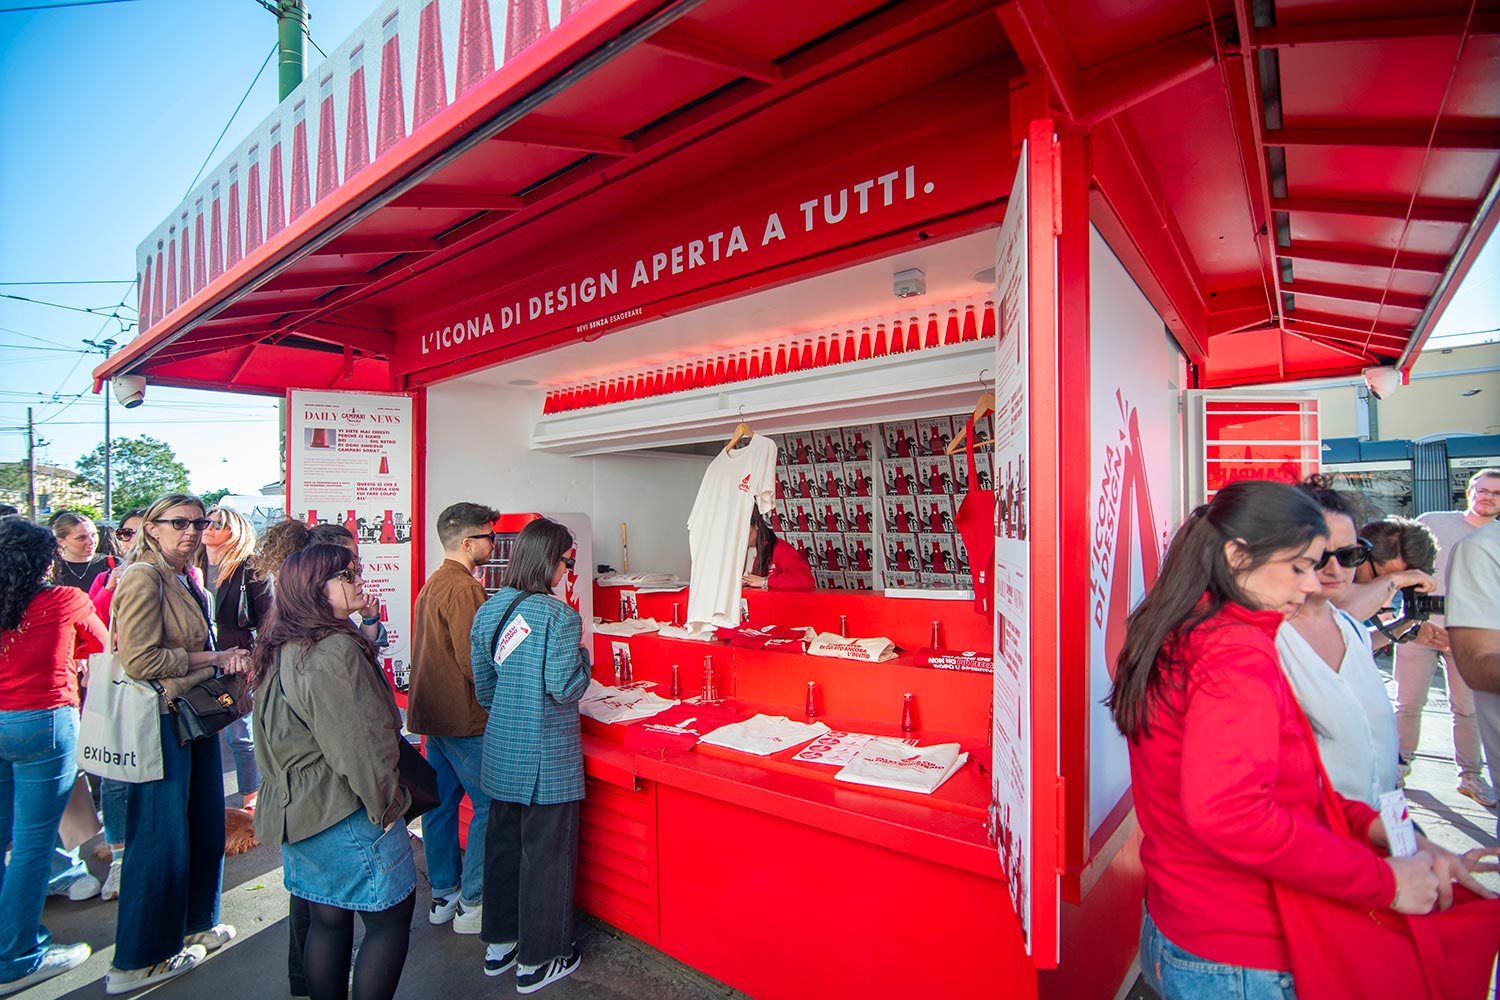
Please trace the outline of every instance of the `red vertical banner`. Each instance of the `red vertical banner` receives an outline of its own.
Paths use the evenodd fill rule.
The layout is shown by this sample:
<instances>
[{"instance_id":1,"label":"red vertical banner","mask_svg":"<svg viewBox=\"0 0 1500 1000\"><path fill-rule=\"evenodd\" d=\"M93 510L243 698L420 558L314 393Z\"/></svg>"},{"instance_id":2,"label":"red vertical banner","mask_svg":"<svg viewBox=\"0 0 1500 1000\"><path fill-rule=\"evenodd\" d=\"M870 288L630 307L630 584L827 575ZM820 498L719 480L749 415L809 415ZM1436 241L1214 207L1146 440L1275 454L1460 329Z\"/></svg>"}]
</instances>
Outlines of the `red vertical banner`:
<instances>
[{"instance_id":1,"label":"red vertical banner","mask_svg":"<svg viewBox=\"0 0 1500 1000\"><path fill-rule=\"evenodd\" d=\"M227 207L225 257L225 268L232 268L241 260L241 209L240 186L238 176L238 164L231 164L228 170L229 187L227 198Z\"/></svg>"},{"instance_id":2,"label":"red vertical banner","mask_svg":"<svg viewBox=\"0 0 1500 1000\"><path fill-rule=\"evenodd\" d=\"M216 179L211 185L210 211L208 280L213 281L223 273L224 265L222 213L222 202L219 183Z\"/></svg>"},{"instance_id":3,"label":"red vertical banner","mask_svg":"<svg viewBox=\"0 0 1500 1000\"><path fill-rule=\"evenodd\" d=\"M421 9L419 17L416 68L416 82L412 126L415 131L447 106L447 97L441 28L439 0L430 0Z\"/></svg>"},{"instance_id":4,"label":"red vertical banner","mask_svg":"<svg viewBox=\"0 0 1500 1000\"><path fill-rule=\"evenodd\" d=\"M355 46L350 55L350 70L346 116L345 172L347 180L369 165L370 159L365 78L363 61L364 47L363 43Z\"/></svg>"},{"instance_id":5,"label":"red vertical banner","mask_svg":"<svg viewBox=\"0 0 1500 1000\"><path fill-rule=\"evenodd\" d=\"M316 199L320 201L333 192L340 184L340 179L337 155L338 138L336 128L333 89L334 72L330 71L320 79L319 90L318 131L319 135L316 174Z\"/></svg>"},{"instance_id":6,"label":"red vertical banner","mask_svg":"<svg viewBox=\"0 0 1500 1000\"><path fill-rule=\"evenodd\" d=\"M295 220L311 208L311 191L309 171L309 156L306 121L306 103L304 98L293 105L293 128L292 173L290 197L290 219Z\"/></svg>"},{"instance_id":7,"label":"red vertical banner","mask_svg":"<svg viewBox=\"0 0 1500 1000\"><path fill-rule=\"evenodd\" d=\"M169 235L166 265L166 270L164 276L166 286L164 308L165 314L169 314L175 310L179 304L178 291L176 225L169 227Z\"/></svg>"},{"instance_id":8,"label":"red vertical banner","mask_svg":"<svg viewBox=\"0 0 1500 1000\"><path fill-rule=\"evenodd\" d=\"M193 286L191 278L189 226L189 215L188 211L183 211L180 218L179 229L180 249L179 253L180 267L178 278L177 299L181 302L185 302L193 295Z\"/></svg>"},{"instance_id":9,"label":"red vertical banner","mask_svg":"<svg viewBox=\"0 0 1500 1000\"><path fill-rule=\"evenodd\" d=\"M143 275L139 280L139 303L138 307L139 325L142 331L149 329L154 323L152 312L153 261L148 253L146 260Z\"/></svg>"},{"instance_id":10,"label":"red vertical banner","mask_svg":"<svg viewBox=\"0 0 1500 1000\"><path fill-rule=\"evenodd\" d=\"M376 147L375 157L379 157L406 136L406 132L399 31L399 8L392 11L382 24L382 39Z\"/></svg>"},{"instance_id":11,"label":"red vertical banner","mask_svg":"<svg viewBox=\"0 0 1500 1000\"><path fill-rule=\"evenodd\" d=\"M270 127L270 146L268 169L268 190L266 228L266 238L270 239L280 233L285 227L284 170L282 151L283 146L280 136L280 123L277 122Z\"/></svg>"},{"instance_id":12,"label":"red vertical banner","mask_svg":"<svg viewBox=\"0 0 1500 1000\"><path fill-rule=\"evenodd\" d=\"M259 144L250 147L246 153L248 158L245 229L245 253L249 254L260 246L263 241L263 223L261 189L261 174L259 158Z\"/></svg>"},{"instance_id":13,"label":"red vertical banner","mask_svg":"<svg viewBox=\"0 0 1500 1000\"><path fill-rule=\"evenodd\" d=\"M201 290L207 285L207 259L205 243L205 223L203 199L200 197L195 200L193 239L193 261L192 276L194 293Z\"/></svg>"},{"instance_id":14,"label":"red vertical banner","mask_svg":"<svg viewBox=\"0 0 1500 1000\"><path fill-rule=\"evenodd\" d=\"M165 317L165 283L162 279L164 267L163 241L158 240L158 248L155 261L155 279L151 310L153 323L159 322Z\"/></svg>"},{"instance_id":15,"label":"red vertical banner","mask_svg":"<svg viewBox=\"0 0 1500 1000\"><path fill-rule=\"evenodd\" d=\"M455 97L464 94L495 69L494 50L490 16L490 0L462 0L459 30L459 47L455 88Z\"/></svg>"},{"instance_id":16,"label":"red vertical banner","mask_svg":"<svg viewBox=\"0 0 1500 1000\"><path fill-rule=\"evenodd\" d=\"M546 0L508 0L508 11L506 27L505 61L508 62L551 29L547 8Z\"/></svg>"}]
</instances>

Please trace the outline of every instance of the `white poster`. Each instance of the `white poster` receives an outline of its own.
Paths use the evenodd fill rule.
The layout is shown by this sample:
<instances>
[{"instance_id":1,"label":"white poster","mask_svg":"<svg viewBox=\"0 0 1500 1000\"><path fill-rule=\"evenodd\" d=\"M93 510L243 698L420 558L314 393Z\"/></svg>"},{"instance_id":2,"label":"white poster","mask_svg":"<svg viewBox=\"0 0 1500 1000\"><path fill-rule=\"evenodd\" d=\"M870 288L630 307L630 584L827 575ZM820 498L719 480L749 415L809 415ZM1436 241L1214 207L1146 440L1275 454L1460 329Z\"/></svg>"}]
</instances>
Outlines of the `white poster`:
<instances>
[{"instance_id":1,"label":"white poster","mask_svg":"<svg viewBox=\"0 0 1500 1000\"><path fill-rule=\"evenodd\" d=\"M1124 639L1126 619L1158 575L1170 528L1180 520L1180 430L1177 401L1178 356L1157 314L1096 230L1091 232L1091 317L1090 366L1091 377L1090 702L1089 767L1089 833L1094 835L1130 788L1128 748L1104 702L1111 688L1114 665Z\"/></svg>"},{"instance_id":2,"label":"white poster","mask_svg":"<svg viewBox=\"0 0 1500 1000\"><path fill-rule=\"evenodd\" d=\"M1030 951L1032 920L1031 852L1032 700L1030 685L1030 568L1028 479L1029 475L1029 332L1026 152L1024 145L996 248L997 326L993 468L996 497L995 608L993 711L992 821L1015 910Z\"/></svg>"},{"instance_id":3,"label":"white poster","mask_svg":"<svg viewBox=\"0 0 1500 1000\"><path fill-rule=\"evenodd\" d=\"M378 598L389 645L380 651L384 668L400 694L406 691L410 667L410 623L413 564L413 402L409 395L307 390L289 392L288 464L288 516L305 520L309 525L330 522L346 526L357 538L367 592Z\"/></svg>"}]
</instances>

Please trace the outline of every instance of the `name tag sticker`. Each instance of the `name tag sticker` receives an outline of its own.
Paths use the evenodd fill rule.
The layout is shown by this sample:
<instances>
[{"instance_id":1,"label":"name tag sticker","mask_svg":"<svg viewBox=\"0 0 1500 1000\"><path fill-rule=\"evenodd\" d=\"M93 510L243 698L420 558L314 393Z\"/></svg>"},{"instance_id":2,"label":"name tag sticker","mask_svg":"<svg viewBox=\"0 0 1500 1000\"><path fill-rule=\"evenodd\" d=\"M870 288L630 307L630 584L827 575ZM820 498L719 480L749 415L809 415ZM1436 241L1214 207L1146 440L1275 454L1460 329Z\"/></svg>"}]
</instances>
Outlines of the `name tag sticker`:
<instances>
[{"instance_id":1,"label":"name tag sticker","mask_svg":"<svg viewBox=\"0 0 1500 1000\"><path fill-rule=\"evenodd\" d=\"M515 649L531 634L532 629L522 616L518 615L506 628L498 642L494 657L494 661L497 666L502 664Z\"/></svg>"}]
</instances>

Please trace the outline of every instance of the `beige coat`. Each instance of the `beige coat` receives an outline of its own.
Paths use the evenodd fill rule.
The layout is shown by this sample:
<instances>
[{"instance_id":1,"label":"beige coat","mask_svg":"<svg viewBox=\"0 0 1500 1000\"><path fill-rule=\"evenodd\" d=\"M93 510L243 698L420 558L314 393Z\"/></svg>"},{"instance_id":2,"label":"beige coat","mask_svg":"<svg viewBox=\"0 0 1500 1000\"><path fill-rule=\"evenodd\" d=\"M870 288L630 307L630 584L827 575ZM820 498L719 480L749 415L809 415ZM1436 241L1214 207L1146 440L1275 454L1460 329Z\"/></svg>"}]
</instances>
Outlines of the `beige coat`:
<instances>
[{"instance_id":1,"label":"beige coat","mask_svg":"<svg viewBox=\"0 0 1500 1000\"><path fill-rule=\"evenodd\" d=\"M401 719L388 683L352 636L333 633L312 646L290 643L279 648L275 661L257 687L253 726L255 753L262 780L255 816L256 838L263 843L295 843L319 833L361 808L377 827L399 821L410 805L410 794L399 782L398 762Z\"/></svg>"},{"instance_id":2,"label":"beige coat","mask_svg":"<svg viewBox=\"0 0 1500 1000\"><path fill-rule=\"evenodd\" d=\"M111 628L124 671L135 680L160 682L169 697L175 697L216 674L212 665L189 669L188 653L208 650L209 626L202 606L170 568L149 555L142 555L129 565L119 579L111 605Z\"/></svg>"}]
</instances>

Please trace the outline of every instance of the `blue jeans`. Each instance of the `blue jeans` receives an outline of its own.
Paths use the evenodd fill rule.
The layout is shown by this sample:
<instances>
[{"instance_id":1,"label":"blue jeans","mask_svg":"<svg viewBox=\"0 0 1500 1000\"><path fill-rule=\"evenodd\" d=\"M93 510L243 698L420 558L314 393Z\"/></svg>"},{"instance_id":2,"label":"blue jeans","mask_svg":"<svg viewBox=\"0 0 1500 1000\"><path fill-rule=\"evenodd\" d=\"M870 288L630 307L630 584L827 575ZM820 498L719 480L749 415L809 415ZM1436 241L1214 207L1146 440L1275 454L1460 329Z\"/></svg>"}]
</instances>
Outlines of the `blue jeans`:
<instances>
[{"instance_id":1,"label":"blue jeans","mask_svg":"<svg viewBox=\"0 0 1500 1000\"><path fill-rule=\"evenodd\" d=\"M129 784L113 779L100 779L101 810L106 842L111 845L123 844L125 840L128 793Z\"/></svg>"},{"instance_id":2,"label":"blue jeans","mask_svg":"<svg viewBox=\"0 0 1500 1000\"><path fill-rule=\"evenodd\" d=\"M209 738L179 747L168 715L160 721L164 771L161 780L127 785L128 806L114 966L129 971L154 965L181 951L185 935L211 929L218 921L225 837L223 778L219 739Z\"/></svg>"},{"instance_id":3,"label":"blue jeans","mask_svg":"<svg viewBox=\"0 0 1500 1000\"><path fill-rule=\"evenodd\" d=\"M0 982L13 982L37 970L52 938L40 922L58 825L74 784L76 769L74 758L79 722L78 709L68 706L45 710L0 712ZM4 859L5 849L10 850L9 862Z\"/></svg>"},{"instance_id":4,"label":"blue jeans","mask_svg":"<svg viewBox=\"0 0 1500 1000\"><path fill-rule=\"evenodd\" d=\"M482 901L484 850L490 800L479 783L483 751L483 736L463 737L427 736L425 745L427 759L436 772L440 804L422 817L423 842L429 880L434 896L447 896L461 887L461 899L476 904ZM475 810L468 831L468 850L461 854L459 839L459 804L466 792Z\"/></svg>"},{"instance_id":5,"label":"blue jeans","mask_svg":"<svg viewBox=\"0 0 1500 1000\"><path fill-rule=\"evenodd\" d=\"M257 791L260 784L260 774L256 763L251 725L252 713L247 714L233 722L223 730L225 739L229 746L235 767L237 791L242 798Z\"/></svg>"},{"instance_id":6,"label":"blue jeans","mask_svg":"<svg viewBox=\"0 0 1500 1000\"><path fill-rule=\"evenodd\" d=\"M1149 913L1145 911L1140 938L1140 964L1144 980L1165 1000L1295 1000L1296 995L1291 974L1287 972L1257 969L1220 963L1198 957L1174 944L1160 931Z\"/></svg>"}]
</instances>

